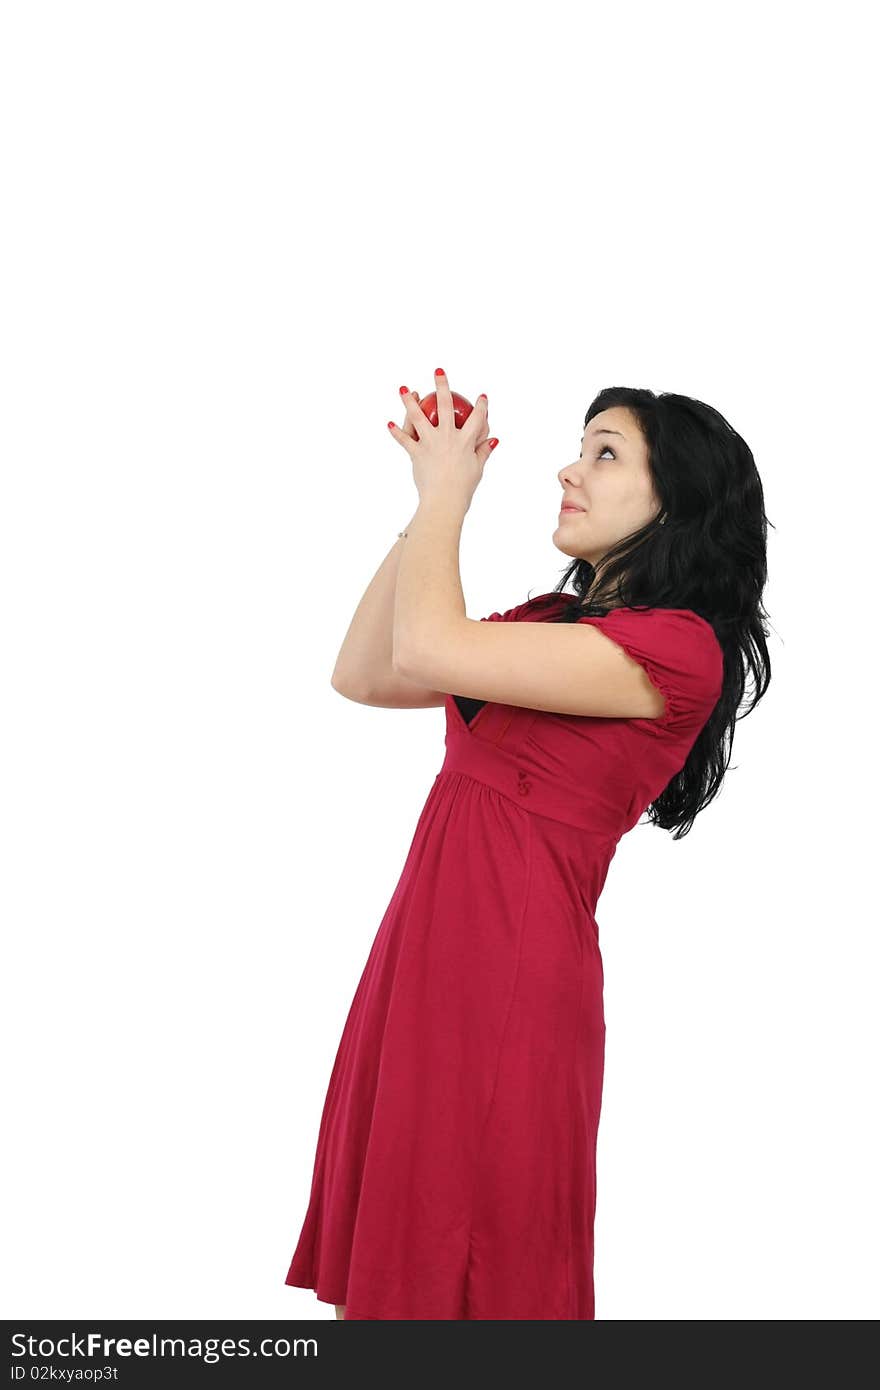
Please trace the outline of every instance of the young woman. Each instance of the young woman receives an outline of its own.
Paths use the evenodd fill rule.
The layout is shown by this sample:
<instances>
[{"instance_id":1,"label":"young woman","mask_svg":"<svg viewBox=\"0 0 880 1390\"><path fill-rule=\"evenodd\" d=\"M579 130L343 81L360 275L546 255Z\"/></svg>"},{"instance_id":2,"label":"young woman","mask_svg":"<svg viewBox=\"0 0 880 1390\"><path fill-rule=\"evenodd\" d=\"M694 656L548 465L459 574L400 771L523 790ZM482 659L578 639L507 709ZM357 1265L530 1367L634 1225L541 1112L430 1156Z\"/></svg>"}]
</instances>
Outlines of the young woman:
<instances>
[{"instance_id":1,"label":"young woman","mask_svg":"<svg viewBox=\"0 0 880 1390\"><path fill-rule=\"evenodd\" d=\"M595 910L617 843L647 809L651 822L681 837L717 792L725 772L749 668L757 678L749 713L765 692L771 674L760 605L766 574L766 523L760 479L749 447L716 410L688 397L622 388L604 390L588 408L579 459L558 471L561 510L553 544L572 560L556 590L475 623L466 617L457 560L461 526L491 449L485 396L457 429L448 381L436 370L439 421L433 427L405 386L406 428L390 427L411 458L420 505L364 593L340 653L333 682L339 692L367 704L400 707L446 706L445 758L422 810L401 876L376 935L345 1024L324 1104L308 1208L285 1283L312 1289L347 1319L594 1319L593 1258L596 1146L604 1066L603 972Z\"/></svg>"}]
</instances>

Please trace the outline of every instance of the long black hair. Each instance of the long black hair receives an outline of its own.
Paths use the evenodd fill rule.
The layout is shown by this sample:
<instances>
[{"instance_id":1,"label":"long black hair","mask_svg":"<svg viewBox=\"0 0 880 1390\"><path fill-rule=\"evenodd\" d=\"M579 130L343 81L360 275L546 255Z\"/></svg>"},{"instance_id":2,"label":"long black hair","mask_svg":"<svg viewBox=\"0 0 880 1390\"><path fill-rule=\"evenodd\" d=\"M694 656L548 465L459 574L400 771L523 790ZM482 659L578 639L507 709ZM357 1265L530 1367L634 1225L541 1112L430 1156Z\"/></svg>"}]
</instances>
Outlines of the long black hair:
<instances>
[{"instance_id":1,"label":"long black hair","mask_svg":"<svg viewBox=\"0 0 880 1390\"><path fill-rule=\"evenodd\" d=\"M691 609L711 624L724 654L723 692L679 772L648 808L649 821L679 839L689 832L696 816L717 795L729 764L737 720L752 712L767 690L771 676L762 594L767 578L767 520L761 482L750 446L715 408L687 396L628 387L608 387L595 396L585 416L584 427L598 413L615 406L626 407L637 420L648 447L649 463L661 507L654 519L610 548L602 557L598 572L589 561L577 557L567 566L553 593L563 592L570 582L579 601L567 604L558 621L574 621L585 615L603 616L610 610L602 598L615 593L614 606ZM750 674L755 678L746 708L741 709Z\"/></svg>"}]
</instances>

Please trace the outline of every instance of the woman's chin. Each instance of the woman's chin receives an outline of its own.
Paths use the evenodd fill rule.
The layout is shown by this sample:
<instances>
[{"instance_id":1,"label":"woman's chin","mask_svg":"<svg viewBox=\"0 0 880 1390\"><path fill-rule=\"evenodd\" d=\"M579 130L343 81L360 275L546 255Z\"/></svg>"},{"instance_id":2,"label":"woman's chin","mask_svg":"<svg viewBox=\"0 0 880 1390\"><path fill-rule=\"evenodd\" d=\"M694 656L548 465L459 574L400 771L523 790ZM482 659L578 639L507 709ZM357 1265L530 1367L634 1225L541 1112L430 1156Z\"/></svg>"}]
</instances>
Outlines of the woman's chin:
<instances>
[{"instance_id":1,"label":"woman's chin","mask_svg":"<svg viewBox=\"0 0 880 1390\"><path fill-rule=\"evenodd\" d=\"M554 537L571 536L577 535L580 529L573 523L583 520L584 513L576 511L568 511L560 514L554 534Z\"/></svg>"}]
</instances>

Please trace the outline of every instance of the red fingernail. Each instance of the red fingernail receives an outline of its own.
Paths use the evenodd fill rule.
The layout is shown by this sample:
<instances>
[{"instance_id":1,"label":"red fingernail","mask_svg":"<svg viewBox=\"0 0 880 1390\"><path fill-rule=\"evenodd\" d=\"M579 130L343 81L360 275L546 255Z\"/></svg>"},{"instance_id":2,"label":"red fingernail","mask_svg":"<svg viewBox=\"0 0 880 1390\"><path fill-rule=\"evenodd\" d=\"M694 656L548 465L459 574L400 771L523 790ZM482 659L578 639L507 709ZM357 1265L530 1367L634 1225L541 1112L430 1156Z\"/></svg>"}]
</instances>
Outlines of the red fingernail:
<instances>
[{"instance_id":1,"label":"red fingernail","mask_svg":"<svg viewBox=\"0 0 880 1390\"><path fill-rule=\"evenodd\" d=\"M482 399L486 401L488 401L488 397L487 397L486 393L481 393L481 394L478 398L478 399Z\"/></svg>"},{"instance_id":2,"label":"red fingernail","mask_svg":"<svg viewBox=\"0 0 880 1390\"><path fill-rule=\"evenodd\" d=\"M387 427L392 430L395 426L395 422L393 421L387 421Z\"/></svg>"},{"instance_id":3,"label":"red fingernail","mask_svg":"<svg viewBox=\"0 0 880 1390\"><path fill-rule=\"evenodd\" d=\"M445 374L442 368L435 368L435 375L440 376L444 376Z\"/></svg>"},{"instance_id":4,"label":"red fingernail","mask_svg":"<svg viewBox=\"0 0 880 1390\"><path fill-rule=\"evenodd\" d=\"M402 395L406 394L408 390L408 386L403 385L399 387L399 393Z\"/></svg>"},{"instance_id":5,"label":"red fingernail","mask_svg":"<svg viewBox=\"0 0 880 1390\"><path fill-rule=\"evenodd\" d=\"M498 438L494 438L489 440L490 448L494 449L499 442Z\"/></svg>"}]
</instances>

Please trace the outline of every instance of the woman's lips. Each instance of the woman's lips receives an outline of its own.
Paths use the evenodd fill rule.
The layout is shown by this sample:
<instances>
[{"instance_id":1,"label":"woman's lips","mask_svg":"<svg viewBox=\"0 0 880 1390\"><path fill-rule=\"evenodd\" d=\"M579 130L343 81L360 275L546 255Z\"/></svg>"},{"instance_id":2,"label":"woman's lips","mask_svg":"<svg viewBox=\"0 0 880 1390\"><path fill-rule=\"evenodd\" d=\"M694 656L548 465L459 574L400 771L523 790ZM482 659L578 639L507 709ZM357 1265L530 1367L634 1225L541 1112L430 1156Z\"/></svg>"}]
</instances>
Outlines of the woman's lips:
<instances>
[{"instance_id":1,"label":"woman's lips","mask_svg":"<svg viewBox=\"0 0 880 1390\"><path fill-rule=\"evenodd\" d=\"M570 506L563 506L560 510L560 515L567 513L575 513L582 512L584 509L578 507Z\"/></svg>"}]
</instances>

